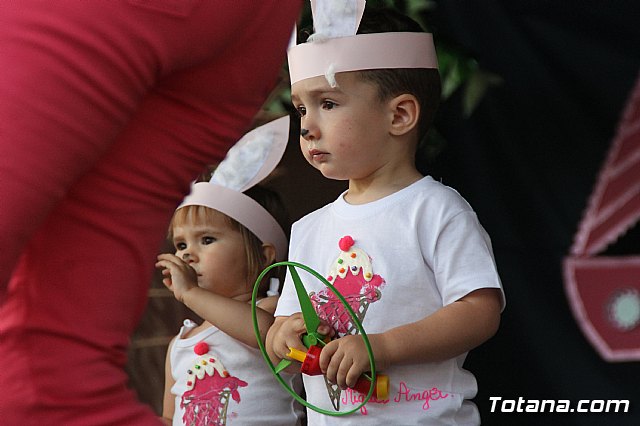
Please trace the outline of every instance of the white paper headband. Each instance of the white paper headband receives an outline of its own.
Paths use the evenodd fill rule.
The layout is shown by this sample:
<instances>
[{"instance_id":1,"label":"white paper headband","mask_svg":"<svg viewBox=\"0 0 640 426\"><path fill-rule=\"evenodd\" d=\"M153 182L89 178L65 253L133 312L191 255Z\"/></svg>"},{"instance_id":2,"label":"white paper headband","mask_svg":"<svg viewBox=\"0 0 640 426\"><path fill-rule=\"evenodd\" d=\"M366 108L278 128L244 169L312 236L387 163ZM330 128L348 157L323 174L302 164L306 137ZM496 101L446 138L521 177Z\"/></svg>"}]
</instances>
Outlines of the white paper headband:
<instances>
[{"instance_id":1,"label":"white paper headband","mask_svg":"<svg viewBox=\"0 0 640 426\"><path fill-rule=\"evenodd\" d=\"M395 32L364 34L356 34L365 6L365 0L311 0L315 32L306 43L295 45L295 37L292 37L292 42L288 51L288 59L291 85L305 79L324 75L331 82L335 73L360 70L400 68L438 68L437 57L431 33Z\"/></svg>"},{"instance_id":2,"label":"white paper headband","mask_svg":"<svg viewBox=\"0 0 640 426\"><path fill-rule=\"evenodd\" d=\"M352 36L301 44L288 50L288 56L291 84L309 78L349 71L376 69L409 68L437 68L438 64L431 33L393 32L395 33L384 33L362 34Z\"/></svg>"},{"instance_id":3,"label":"white paper headband","mask_svg":"<svg viewBox=\"0 0 640 426\"><path fill-rule=\"evenodd\" d=\"M273 171L283 156L287 144L289 132L289 116L285 116L257 128L248 133L230 149L225 159L220 163L209 182L202 182L194 184L190 193L178 208L193 205L205 206L216 210L236 220L259 238L261 242L273 244L276 250L276 260L284 260L288 244L284 231L272 215L256 201L242 193L261 181Z\"/></svg>"}]
</instances>

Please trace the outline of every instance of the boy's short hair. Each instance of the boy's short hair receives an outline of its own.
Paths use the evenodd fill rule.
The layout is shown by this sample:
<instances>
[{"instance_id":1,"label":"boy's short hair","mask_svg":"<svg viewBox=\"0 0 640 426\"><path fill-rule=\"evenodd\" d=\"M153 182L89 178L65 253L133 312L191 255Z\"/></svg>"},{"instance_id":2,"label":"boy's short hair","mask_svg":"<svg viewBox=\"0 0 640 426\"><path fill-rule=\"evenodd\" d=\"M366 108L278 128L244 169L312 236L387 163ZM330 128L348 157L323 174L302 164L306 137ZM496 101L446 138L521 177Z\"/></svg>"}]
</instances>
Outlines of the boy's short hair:
<instances>
[{"instance_id":1,"label":"boy's short hair","mask_svg":"<svg viewBox=\"0 0 640 426\"><path fill-rule=\"evenodd\" d=\"M377 86L379 99L385 101L393 97L406 93L414 95L420 104L420 115L418 123L418 143L425 137L434 117L440 102L441 92L441 83L438 69L410 68L402 68L400 69L382 69L357 71L363 80L371 82ZM393 32L425 32L419 23L391 8L378 8L367 6L364 11L363 16L356 34L363 34Z\"/></svg>"},{"instance_id":2,"label":"boy's short hair","mask_svg":"<svg viewBox=\"0 0 640 426\"><path fill-rule=\"evenodd\" d=\"M254 234L236 220L223 214L226 222L230 227L241 233L245 250L247 265L247 277L255 281L264 268L268 266L262 250L262 241ZM272 215L287 235L290 227L290 221L287 212L281 199L277 193L260 185L256 185L244 192L244 193L262 206ZM217 211L209 207L198 205L187 205L176 210L169 226L168 239L173 241L173 228L187 222L206 223L213 220L213 214ZM282 283L284 273L272 269L271 273L262 280L259 294L264 295L269 286L269 277L278 277Z\"/></svg>"}]
</instances>

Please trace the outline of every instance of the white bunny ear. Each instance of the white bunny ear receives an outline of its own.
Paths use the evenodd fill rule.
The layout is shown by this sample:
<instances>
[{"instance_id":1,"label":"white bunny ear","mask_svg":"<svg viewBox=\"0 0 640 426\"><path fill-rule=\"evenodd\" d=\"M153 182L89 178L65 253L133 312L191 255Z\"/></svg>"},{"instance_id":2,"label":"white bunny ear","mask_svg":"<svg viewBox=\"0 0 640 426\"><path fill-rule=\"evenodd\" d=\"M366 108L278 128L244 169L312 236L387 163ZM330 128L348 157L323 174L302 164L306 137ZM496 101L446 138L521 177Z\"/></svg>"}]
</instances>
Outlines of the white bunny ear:
<instances>
[{"instance_id":1,"label":"white bunny ear","mask_svg":"<svg viewBox=\"0 0 640 426\"><path fill-rule=\"evenodd\" d=\"M239 192L243 192L260 182L274 170L280 161L286 148L289 134L289 116L285 116L254 129L246 134L229 150L225 158L218 166L212 176L210 182Z\"/></svg>"},{"instance_id":2,"label":"white bunny ear","mask_svg":"<svg viewBox=\"0 0 640 426\"><path fill-rule=\"evenodd\" d=\"M192 185L191 193L185 198L179 208L191 205L205 206L216 210L236 220L252 232L264 243L273 244L276 250L276 260L284 260L287 249L287 238L284 231L273 216L257 202L242 192L259 183L273 171L281 159L286 148L289 134L289 116L285 116L257 128L248 133L233 146L216 170L209 182L202 182Z\"/></svg>"},{"instance_id":3,"label":"white bunny ear","mask_svg":"<svg viewBox=\"0 0 640 426\"><path fill-rule=\"evenodd\" d=\"M316 40L328 38L344 37L355 35L356 33L365 8L366 0L320 0L322 1L311 0L311 8L314 27L314 34L311 38Z\"/></svg>"},{"instance_id":4,"label":"white bunny ear","mask_svg":"<svg viewBox=\"0 0 640 426\"><path fill-rule=\"evenodd\" d=\"M297 25L295 22L293 28L290 38L288 46L288 50L289 49L297 45Z\"/></svg>"}]
</instances>

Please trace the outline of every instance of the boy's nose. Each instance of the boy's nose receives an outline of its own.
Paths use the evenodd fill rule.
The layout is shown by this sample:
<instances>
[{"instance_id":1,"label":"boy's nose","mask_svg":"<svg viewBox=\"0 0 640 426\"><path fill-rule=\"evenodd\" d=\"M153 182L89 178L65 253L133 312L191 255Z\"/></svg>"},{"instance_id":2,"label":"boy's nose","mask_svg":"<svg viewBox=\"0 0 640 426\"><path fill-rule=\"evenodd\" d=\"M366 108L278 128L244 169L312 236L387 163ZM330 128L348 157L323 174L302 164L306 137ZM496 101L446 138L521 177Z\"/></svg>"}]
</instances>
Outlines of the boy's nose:
<instances>
[{"instance_id":1,"label":"boy's nose","mask_svg":"<svg viewBox=\"0 0 640 426\"><path fill-rule=\"evenodd\" d=\"M188 263L193 262L193 259L190 253L185 253L182 255L182 259L186 262Z\"/></svg>"},{"instance_id":2,"label":"boy's nose","mask_svg":"<svg viewBox=\"0 0 640 426\"><path fill-rule=\"evenodd\" d=\"M309 141L313 140L317 138L317 131L312 129L313 130L311 130L307 128L301 128L300 133L300 135L304 140Z\"/></svg>"}]
</instances>

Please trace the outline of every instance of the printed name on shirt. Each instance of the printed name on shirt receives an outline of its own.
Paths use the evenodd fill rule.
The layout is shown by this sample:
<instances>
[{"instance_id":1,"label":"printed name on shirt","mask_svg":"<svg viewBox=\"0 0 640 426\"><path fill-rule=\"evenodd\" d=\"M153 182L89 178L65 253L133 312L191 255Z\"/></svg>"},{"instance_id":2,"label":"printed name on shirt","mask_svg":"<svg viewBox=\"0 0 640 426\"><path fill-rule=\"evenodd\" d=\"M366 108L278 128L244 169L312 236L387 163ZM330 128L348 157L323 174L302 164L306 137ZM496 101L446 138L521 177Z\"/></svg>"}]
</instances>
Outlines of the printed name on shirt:
<instances>
[{"instance_id":1,"label":"printed name on shirt","mask_svg":"<svg viewBox=\"0 0 640 426\"><path fill-rule=\"evenodd\" d=\"M417 392L408 387L406 383L402 381L399 384L399 388L393 400L389 399L379 400L373 394L367 404L381 404L385 405L389 403L402 403L414 401L422 401L422 410L427 411L431 408L431 403L452 396L435 387ZM342 392L342 403L345 405L349 404L354 405L360 404L364 400L365 395L349 388ZM359 409L364 416L368 414L366 404Z\"/></svg>"}]
</instances>

